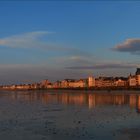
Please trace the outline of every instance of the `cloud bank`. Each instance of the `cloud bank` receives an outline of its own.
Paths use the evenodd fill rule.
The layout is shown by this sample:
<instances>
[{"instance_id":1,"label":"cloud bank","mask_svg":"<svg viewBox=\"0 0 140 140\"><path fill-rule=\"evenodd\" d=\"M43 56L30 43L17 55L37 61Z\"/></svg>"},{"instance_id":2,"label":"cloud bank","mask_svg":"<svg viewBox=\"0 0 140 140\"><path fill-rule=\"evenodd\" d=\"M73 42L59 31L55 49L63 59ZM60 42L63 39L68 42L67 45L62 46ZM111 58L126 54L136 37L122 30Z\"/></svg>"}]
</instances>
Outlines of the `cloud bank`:
<instances>
[{"instance_id":1,"label":"cloud bank","mask_svg":"<svg viewBox=\"0 0 140 140\"><path fill-rule=\"evenodd\" d=\"M128 52L132 54L140 54L140 39L128 39L123 43L118 45L113 48L112 49L112 50L122 52Z\"/></svg>"},{"instance_id":2,"label":"cloud bank","mask_svg":"<svg viewBox=\"0 0 140 140\"><path fill-rule=\"evenodd\" d=\"M125 63L104 63L100 64L95 64L91 65L79 66L73 66L67 67L65 68L70 69L85 70L91 70L94 69L92 70L97 69L123 69L130 68L134 68L138 67L138 64L133 64L129 63L123 64Z\"/></svg>"},{"instance_id":3,"label":"cloud bank","mask_svg":"<svg viewBox=\"0 0 140 140\"><path fill-rule=\"evenodd\" d=\"M85 76L85 73L82 73L78 71L74 71L62 68L54 66L52 68L50 65L46 64L35 65L31 64L8 64L0 64L0 85L7 84L14 84L27 83L40 82L42 80L47 79L52 81L61 80L67 78L79 78Z\"/></svg>"}]
</instances>

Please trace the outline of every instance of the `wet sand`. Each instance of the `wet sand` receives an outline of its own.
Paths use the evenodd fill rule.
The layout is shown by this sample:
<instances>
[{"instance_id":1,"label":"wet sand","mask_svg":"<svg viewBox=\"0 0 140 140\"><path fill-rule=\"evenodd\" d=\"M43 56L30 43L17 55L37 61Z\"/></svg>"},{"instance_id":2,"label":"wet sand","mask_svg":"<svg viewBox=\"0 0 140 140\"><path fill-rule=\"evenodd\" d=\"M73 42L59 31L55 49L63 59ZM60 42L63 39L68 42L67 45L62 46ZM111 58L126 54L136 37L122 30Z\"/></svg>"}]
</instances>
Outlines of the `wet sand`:
<instances>
[{"instance_id":1,"label":"wet sand","mask_svg":"<svg viewBox=\"0 0 140 140\"><path fill-rule=\"evenodd\" d=\"M138 91L115 91L107 93L106 91L99 92L63 91L4 91L0 91L0 140L12 140L10 139L19 140L82 140L110 140L138 140L140 135L140 95Z\"/></svg>"}]
</instances>

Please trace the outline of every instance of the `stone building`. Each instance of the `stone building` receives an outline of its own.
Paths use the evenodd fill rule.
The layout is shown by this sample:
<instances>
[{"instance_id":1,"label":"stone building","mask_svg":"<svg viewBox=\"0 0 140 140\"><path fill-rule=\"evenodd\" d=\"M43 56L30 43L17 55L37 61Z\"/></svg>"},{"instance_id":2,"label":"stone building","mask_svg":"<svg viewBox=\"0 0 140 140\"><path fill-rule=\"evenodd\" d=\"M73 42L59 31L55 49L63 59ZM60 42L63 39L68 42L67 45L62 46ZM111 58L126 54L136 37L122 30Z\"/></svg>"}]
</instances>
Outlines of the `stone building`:
<instances>
[{"instance_id":1,"label":"stone building","mask_svg":"<svg viewBox=\"0 0 140 140\"><path fill-rule=\"evenodd\" d=\"M137 68L136 73L136 80L137 86L140 86L140 68Z\"/></svg>"}]
</instances>

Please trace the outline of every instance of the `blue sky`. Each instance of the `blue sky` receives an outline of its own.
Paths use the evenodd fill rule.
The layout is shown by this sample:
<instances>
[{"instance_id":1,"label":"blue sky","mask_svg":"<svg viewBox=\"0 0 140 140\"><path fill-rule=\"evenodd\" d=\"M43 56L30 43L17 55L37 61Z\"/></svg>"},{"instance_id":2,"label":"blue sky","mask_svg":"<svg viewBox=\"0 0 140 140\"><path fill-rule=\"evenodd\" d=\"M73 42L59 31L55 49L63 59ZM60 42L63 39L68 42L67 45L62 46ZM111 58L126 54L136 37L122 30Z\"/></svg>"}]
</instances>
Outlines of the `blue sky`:
<instances>
[{"instance_id":1,"label":"blue sky","mask_svg":"<svg viewBox=\"0 0 140 140\"><path fill-rule=\"evenodd\" d=\"M108 76L120 76L122 75L127 76L130 72L134 73L136 68L140 66L139 62L140 52L140 2L136 1L133 2L129 1L118 1L120 2L112 1L76 1L78 2L70 1L47 1L38 2L40 1L21 2L15 1L8 2L10 1L2 2L1 0L0 5L0 59L0 74L1 84L10 83L17 83L31 81L39 81L42 79L49 79L53 81L58 79L71 78L84 78L90 75L101 76L99 75Z\"/></svg>"}]
</instances>

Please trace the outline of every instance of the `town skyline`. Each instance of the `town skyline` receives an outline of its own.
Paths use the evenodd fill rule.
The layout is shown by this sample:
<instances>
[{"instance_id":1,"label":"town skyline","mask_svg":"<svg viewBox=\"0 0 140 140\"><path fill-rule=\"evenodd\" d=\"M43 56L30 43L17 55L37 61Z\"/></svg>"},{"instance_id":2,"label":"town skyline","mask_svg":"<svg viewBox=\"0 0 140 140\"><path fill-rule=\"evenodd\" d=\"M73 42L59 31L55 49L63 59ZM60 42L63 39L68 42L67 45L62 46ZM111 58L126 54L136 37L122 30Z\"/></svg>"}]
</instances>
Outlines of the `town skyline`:
<instances>
[{"instance_id":1,"label":"town skyline","mask_svg":"<svg viewBox=\"0 0 140 140\"><path fill-rule=\"evenodd\" d=\"M96 77L103 76L110 76L117 77L122 76L127 77L130 73L134 74L137 67L140 67L139 59L140 55L140 38L139 34L140 30L139 28L140 22L140 2L122 1L117 2L101 1L100 2L94 1L76 1L78 2L70 1L60 1L56 2L52 1L45 2L33 1L27 2L19 1L21 2L15 1L9 2L0 1L0 15L1 21L0 42L0 85L38 82L44 79L48 79L52 81L67 79L76 79L85 78L92 74Z\"/></svg>"},{"instance_id":2,"label":"town skyline","mask_svg":"<svg viewBox=\"0 0 140 140\"><path fill-rule=\"evenodd\" d=\"M89 90L93 89L95 90L102 89L106 90L127 89L136 89L136 90L140 89L140 68L137 68L135 73L133 76L130 72L130 75L126 77L120 76L122 77L113 77L105 76L107 77L102 76L98 77L94 77L93 75L86 78L74 79L69 78L69 79L58 80L54 82L49 81L49 79L45 79L39 82L31 83L18 84L4 85L0 85L0 89L5 90L39 90L56 89L76 89Z\"/></svg>"}]
</instances>

